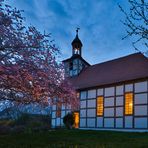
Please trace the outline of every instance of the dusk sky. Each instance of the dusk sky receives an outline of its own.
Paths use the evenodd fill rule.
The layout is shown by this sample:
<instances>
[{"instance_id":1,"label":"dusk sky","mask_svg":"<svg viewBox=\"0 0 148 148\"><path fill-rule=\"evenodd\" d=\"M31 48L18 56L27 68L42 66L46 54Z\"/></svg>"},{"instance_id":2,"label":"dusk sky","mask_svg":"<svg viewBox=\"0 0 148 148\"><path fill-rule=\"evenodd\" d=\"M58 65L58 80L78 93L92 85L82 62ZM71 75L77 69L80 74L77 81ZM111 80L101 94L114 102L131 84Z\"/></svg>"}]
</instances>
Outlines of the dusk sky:
<instances>
[{"instance_id":1,"label":"dusk sky","mask_svg":"<svg viewBox=\"0 0 148 148\"><path fill-rule=\"evenodd\" d=\"M26 17L26 23L33 25L42 32L45 30L47 32L52 33L52 39L54 39L56 44L60 49L62 53L62 60L71 57L71 43L75 36L76 27L80 27L79 36L83 44L82 54L83 58L91 64L94 64L106 61L127 55L136 52L132 46L131 41L133 40L129 39L121 40L126 35L125 28L121 22L124 18L124 16L120 10L117 4L121 4L124 8L128 8L128 4L127 0L12 0L7 2L12 6L25 11L22 15Z\"/></svg>"}]
</instances>

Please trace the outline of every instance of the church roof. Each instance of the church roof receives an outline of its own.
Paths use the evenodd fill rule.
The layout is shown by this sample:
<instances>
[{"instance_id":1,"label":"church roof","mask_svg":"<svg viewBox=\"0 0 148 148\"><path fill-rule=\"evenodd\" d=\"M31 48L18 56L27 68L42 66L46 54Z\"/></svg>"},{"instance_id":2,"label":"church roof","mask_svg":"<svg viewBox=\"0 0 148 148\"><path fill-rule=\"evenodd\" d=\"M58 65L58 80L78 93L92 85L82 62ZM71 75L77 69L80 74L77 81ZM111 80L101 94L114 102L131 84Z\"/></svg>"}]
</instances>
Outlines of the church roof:
<instances>
[{"instance_id":1,"label":"church roof","mask_svg":"<svg viewBox=\"0 0 148 148\"><path fill-rule=\"evenodd\" d=\"M148 78L148 58L147 58L143 55L140 53L136 53L127 56L116 59L87 67L88 68L83 69L81 73L76 77L74 77L70 78L71 83L72 83L75 88L75 89L80 90L88 88L97 87L101 87L105 85L110 85L116 83L125 82L133 80L135 80L143 78Z\"/></svg>"}]
</instances>

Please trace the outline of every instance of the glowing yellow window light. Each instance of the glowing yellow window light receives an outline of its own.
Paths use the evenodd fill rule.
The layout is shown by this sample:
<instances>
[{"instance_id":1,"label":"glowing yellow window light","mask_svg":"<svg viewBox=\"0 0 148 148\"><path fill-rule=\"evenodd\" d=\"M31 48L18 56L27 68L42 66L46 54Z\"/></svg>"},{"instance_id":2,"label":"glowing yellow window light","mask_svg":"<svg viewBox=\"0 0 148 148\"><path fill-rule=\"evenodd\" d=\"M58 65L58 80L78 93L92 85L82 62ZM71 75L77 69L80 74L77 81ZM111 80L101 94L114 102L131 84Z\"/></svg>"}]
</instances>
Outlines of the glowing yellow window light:
<instances>
[{"instance_id":1,"label":"glowing yellow window light","mask_svg":"<svg viewBox=\"0 0 148 148\"><path fill-rule=\"evenodd\" d=\"M133 114L133 93L126 93L125 96L125 115L129 115Z\"/></svg>"},{"instance_id":2,"label":"glowing yellow window light","mask_svg":"<svg viewBox=\"0 0 148 148\"><path fill-rule=\"evenodd\" d=\"M100 95L97 99L97 114L98 116L102 116L103 114L103 97L101 96Z\"/></svg>"},{"instance_id":3,"label":"glowing yellow window light","mask_svg":"<svg viewBox=\"0 0 148 148\"><path fill-rule=\"evenodd\" d=\"M74 113L75 119L75 123L74 124L75 128L79 128L79 113L77 112Z\"/></svg>"}]
</instances>

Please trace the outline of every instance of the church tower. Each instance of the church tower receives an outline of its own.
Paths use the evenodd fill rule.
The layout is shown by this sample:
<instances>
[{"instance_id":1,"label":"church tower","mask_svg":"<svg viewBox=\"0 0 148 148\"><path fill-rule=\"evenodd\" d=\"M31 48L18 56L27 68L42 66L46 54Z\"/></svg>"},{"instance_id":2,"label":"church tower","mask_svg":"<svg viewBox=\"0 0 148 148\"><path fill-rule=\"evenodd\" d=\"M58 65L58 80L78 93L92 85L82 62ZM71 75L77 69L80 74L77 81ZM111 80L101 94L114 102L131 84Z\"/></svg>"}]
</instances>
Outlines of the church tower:
<instances>
[{"instance_id":1,"label":"church tower","mask_svg":"<svg viewBox=\"0 0 148 148\"><path fill-rule=\"evenodd\" d=\"M69 77L71 77L78 76L83 69L91 65L83 59L82 56L82 47L83 45L80 39L79 38L78 34L79 28L77 28L76 31L76 36L72 42L71 44L72 46L72 56L70 58L63 61L64 63L66 76Z\"/></svg>"},{"instance_id":2,"label":"church tower","mask_svg":"<svg viewBox=\"0 0 148 148\"><path fill-rule=\"evenodd\" d=\"M76 32L76 36L74 40L73 40L71 44L72 46L72 55L80 55L81 57L81 50L82 46L83 46L81 41L78 36L78 32L79 28L77 28Z\"/></svg>"}]
</instances>

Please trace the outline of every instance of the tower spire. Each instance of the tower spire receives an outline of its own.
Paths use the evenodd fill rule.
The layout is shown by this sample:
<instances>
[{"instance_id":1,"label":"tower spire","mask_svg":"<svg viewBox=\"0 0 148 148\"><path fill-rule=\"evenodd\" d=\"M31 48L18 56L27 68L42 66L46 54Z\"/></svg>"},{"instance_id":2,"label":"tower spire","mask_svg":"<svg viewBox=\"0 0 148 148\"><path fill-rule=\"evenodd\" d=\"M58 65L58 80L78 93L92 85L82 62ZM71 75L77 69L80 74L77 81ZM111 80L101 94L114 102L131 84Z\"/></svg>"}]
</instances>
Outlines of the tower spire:
<instances>
[{"instance_id":1,"label":"tower spire","mask_svg":"<svg viewBox=\"0 0 148 148\"><path fill-rule=\"evenodd\" d=\"M77 27L76 30L76 36L74 40L72 42L72 55L80 55L81 57L81 53L82 43L78 36L78 31L79 33L80 28Z\"/></svg>"},{"instance_id":2,"label":"tower spire","mask_svg":"<svg viewBox=\"0 0 148 148\"><path fill-rule=\"evenodd\" d=\"M78 32L80 29L78 26L76 29L76 34L78 37Z\"/></svg>"}]
</instances>

